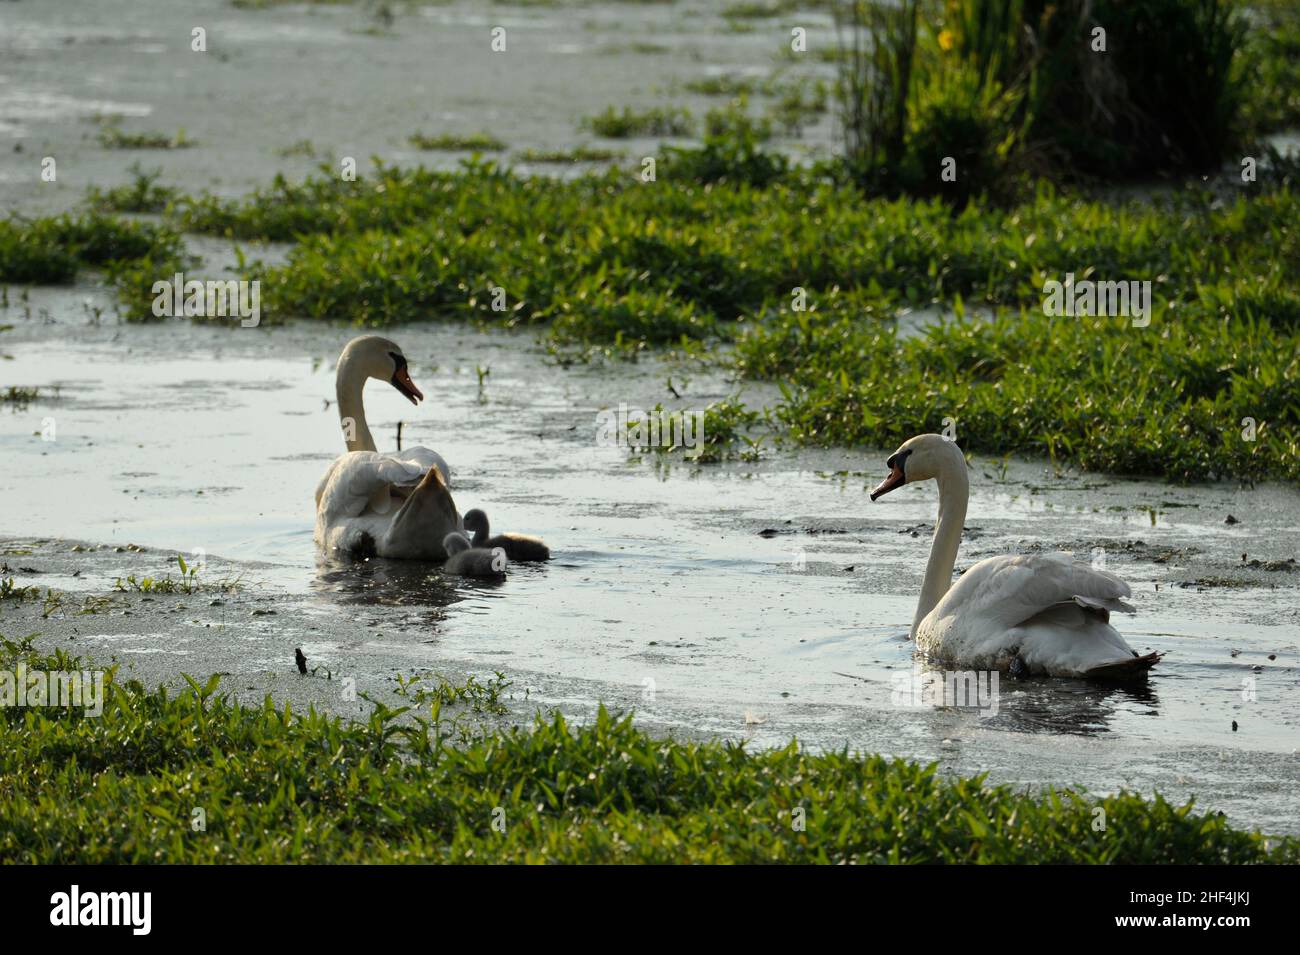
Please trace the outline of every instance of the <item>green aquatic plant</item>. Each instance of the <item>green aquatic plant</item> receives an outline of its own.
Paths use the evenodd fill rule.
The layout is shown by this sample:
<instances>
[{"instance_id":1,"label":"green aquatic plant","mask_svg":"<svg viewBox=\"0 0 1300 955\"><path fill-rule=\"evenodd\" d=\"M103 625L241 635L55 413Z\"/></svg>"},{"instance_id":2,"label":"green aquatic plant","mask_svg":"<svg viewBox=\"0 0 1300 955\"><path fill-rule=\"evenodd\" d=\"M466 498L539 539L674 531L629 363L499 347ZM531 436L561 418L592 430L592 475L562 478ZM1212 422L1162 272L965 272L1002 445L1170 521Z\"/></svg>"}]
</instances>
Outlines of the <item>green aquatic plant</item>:
<instances>
[{"instance_id":1,"label":"green aquatic plant","mask_svg":"<svg viewBox=\"0 0 1300 955\"><path fill-rule=\"evenodd\" d=\"M749 106L748 96L742 95L730 101L726 106L707 111L704 121L704 132L706 139L722 139L733 137L748 142L764 142L772 137L771 121L764 117L752 115Z\"/></svg>"},{"instance_id":2,"label":"green aquatic plant","mask_svg":"<svg viewBox=\"0 0 1300 955\"><path fill-rule=\"evenodd\" d=\"M138 578L134 575L115 578L114 590L118 592L171 595L176 594L192 594L198 592L232 592L240 588L238 579L227 579L216 582L200 582L198 578L199 566L189 566L182 556L177 555L176 560L180 574L176 579L169 575L161 577L144 576Z\"/></svg>"},{"instance_id":3,"label":"green aquatic plant","mask_svg":"<svg viewBox=\"0 0 1300 955\"><path fill-rule=\"evenodd\" d=\"M623 153L619 151L589 146L578 146L568 149L549 150L527 149L516 154L515 159L520 162L539 164L596 163L613 161L623 158Z\"/></svg>"},{"instance_id":4,"label":"green aquatic plant","mask_svg":"<svg viewBox=\"0 0 1300 955\"><path fill-rule=\"evenodd\" d=\"M98 212L146 214L162 213L179 195L179 191L173 187L158 185L162 170L146 171L137 166L132 166L132 183L105 189L90 187L87 193L87 203Z\"/></svg>"},{"instance_id":5,"label":"green aquatic plant","mask_svg":"<svg viewBox=\"0 0 1300 955\"><path fill-rule=\"evenodd\" d=\"M501 716L509 712L504 695L513 684L501 671L494 671L492 678L485 683L471 674L461 683L454 682L439 674L431 674L432 684L429 677L397 678L397 694L415 707L431 709L431 721L438 722L446 710L462 706L479 716Z\"/></svg>"},{"instance_id":6,"label":"green aquatic plant","mask_svg":"<svg viewBox=\"0 0 1300 955\"><path fill-rule=\"evenodd\" d=\"M40 396L40 391L38 387L17 386L11 385L5 390L0 392L0 404L6 404L18 407L25 407L32 402L38 400Z\"/></svg>"},{"instance_id":7,"label":"green aquatic plant","mask_svg":"<svg viewBox=\"0 0 1300 955\"><path fill-rule=\"evenodd\" d=\"M14 577L0 578L0 600L11 600L20 601L36 599L40 596L40 588L36 586L16 584Z\"/></svg>"},{"instance_id":8,"label":"green aquatic plant","mask_svg":"<svg viewBox=\"0 0 1300 955\"><path fill-rule=\"evenodd\" d=\"M659 136L682 137L693 135L694 125L689 110L679 107L657 107L641 110L625 106L620 110L611 105L603 112L583 119L580 124L581 128L602 137L616 139Z\"/></svg>"},{"instance_id":9,"label":"green aquatic plant","mask_svg":"<svg viewBox=\"0 0 1300 955\"><path fill-rule=\"evenodd\" d=\"M1230 0L955 0L942 4L855 0L834 6L840 37L836 87L848 175L869 194L945 195L959 209L981 192L1006 203L1026 172L1055 179L1148 179L1159 173L1209 172L1239 151L1245 126L1264 127L1270 107L1257 108L1252 122L1246 103L1261 99L1250 83L1278 90L1283 105L1270 119L1294 116L1293 99L1280 89L1294 70L1285 40L1247 39L1246 20ZM1286 37L1298 20L1293 16L1272 35Z\"/></svg>"},{"instance_id":10,"label":"green aquatic plant","mask_svg":"<svg viewBox=\"0 0 1300 955\"><path fill-rule=\"evenodd\" d=\"M1096 798L1071 791L990 785L984 777L953 778L905 761L842 751L812 753L793 743L769 750L653 736L602 707L584 724L539 715L520 726L457 732L446 710L477 705L489 721L501 720L503 680L408 687L396 708L375 701L368 716L354 722L271 702L249 707L221 691L220 678L185 677L180 690L149 689L108 669L102 715L92 718L76 707L2 707L0 720L0 861L29 864L466 862L1225 864L1300 862L1300 841L1236 829L1219 814L1125 792ZM0 639L0 666L69 671L83 665L62 651L44 656L25 640Z\"/></svg>"},{"instance_id":11,"label":"green aquatic plant","mask_svg":"<svg viewBox=\"0 0 1300 955\"><path fill-rule=\"evenodd\" d=\"M99 213L44 218L0 220L0 282L27 284L66 284L73 281L82 267L111 269L116 266L154 256L173 258L181 255L182 241L179 235L165 226L127 221Z\"/></svg>"},{"instance_id":12,"label":"green aquatic plant","mask_svg":"<svg viewBox=\"0 0 1300 955\"><path fill-rule=\"evenodd\" d=\"M709 130L701 148L666 147L664 157L665 175L670 178L709 185L716 183L741 184L764 188L789 176L791 165L784 155L762 149L762 142L771 136L771 122L767 118L755 119L732 112L728 113L710 112Z\"/></svg>"},{"instance_id":13,"label":"green aquatic plant","mask_svg":"<svg viewBox=\"0 0 1300 955\"><path fill-rule=\"evenodd\" d=\"M829 4L827 0L731 0L723 5L719 15L730 20L771 19L800 10L806 10Z\"/></svg>"},{"instance_id":14,"label":"green aquatic plant","mask_svg":"<svg viewBox=\"0 0 1300 955\"><path fill-rule=\"evenodd\" d=\"M953 415L963 421L962 445L975 452L1054 455L1063 463L1191 480L1215 476L1296 480L1300 410L1294 402L1300 341L1300 295L1292 277L1300 267L1300 200L1285 171L1260 164L1260 182L1232 193L1190 186L1130 200L1067 192L1045 184L1006 207L971 203L957 215L945 199L873 199L848 185L832 166L797 169L769 165L767 154L734 136L662 158L653 184L624 168L560 179L518 175L489 162L469 162L453 172L379 166L362 181L344 182L330 172L294 184L280 178L246 198L179 197L163 229L293 243L282 262L245 266L241 277L262 280L264 320L307 317L374 325L437 319L538 326L558 360L637 356L652 348L695 349L749 377L785 386L771 423L797 442L887 445ZM1150 283L1151 309L1142 328L1122 314L1103 319L1044 314L1047 284L1067 277ZM145 259L129 261L134 300L148 306L148 282L171 273ZM946 324L896 334L895 317L904 309L952 313ZM1244 417L1262 423L1255 440L1240 439ZM883 378L898 386L874 390L867 384ZM51 245L73 258L73 242Z\"/></svg>"},{"instance_id":15,"label":"green aquatic plant","mask_svg":"<svg viewBox=\"0 0 1300 955\"><path fill-rule=\"evenodd\" d=\"M42 615L43 619L47 619L52 615L62 610L63 604L64 594L56 591L51 588L47 588L43 602Z\"/></svg>"},{"instance_id":16,"label":"green aquatic plant","mask_svg":"<svg viewBox=\"0 0 1300 955\"><path fill-rule=\"evenodd\" d=\"M759 90L760 82L753 78L726 74L721 74L696 79L685 82L683 87L686 91L700 95L732 98L743 95L751 95Z\"/></svg>"},{"instance_id":17,"label":"green aquatic plant","mask_svg":"<svg viewBox=\"0 0 1300 955\"><path fill-rule=\"evenodd\" d=\"M107 149L120 150L175 149L190 148L199 144L187 136L183 128L173 135L156 132L127 132L112 126L101 129L98 138L101 146Z\"/></svg>"},{"instance_id":18,"label":"green aquatic plant","mask_svg":"<svg viewBox=\"0 0 1300 955\"><path fill-rule=\"evenodd\" d=\"M919 38L919 0L902 0L898 5L878 3L873 0L856 0L835 8L837 34L842 55L835 80L846 172L863 190L874 194L899 192L890 177L903 167L906 157L908 105L913 95Z\"/></svg>"},{"instance_id":19,"label":"green aquatic plant","mask_svg":"<svg viewBox=\"0 0 1300 955\"><path fill-rule=\"evenodd\" d=\"M604 45L596 50L599 55L618 56L628 53L642 55L658 55L674 52L674 48L665 44L648 41L634 41L626 43L610 44Z\"/></svg>"},{"instance_id":20,"label":"green aquatic plant","mask_svg":"<svg viewBox=\"0 0 1300 955\"><path fill-rule=\"evenodd\" d=\"M551 339L558 344L577 345L609 342L618 350L640 351L651 345L672 344L683 339L707 336L716 326L711 316L667 290L656 291L631 289L619 293L606 286L581 291L557 306L549 332Z\"/></svg>"},{"instance_id":21,"label":"green aquatic plant","mask_svg":"<svg viewBox=\"0 0 1300 955\"><path fill-rule=\"evenodd\" d=\"M493 152L505 150L508 145L498 138L486 133L462 134L443 134L432 136L417 133L409 136L409 142L418 149L429 151L456 151Z\"/></svg>"},{"instance_id":22,"label":"green aquatic plant","mask_svg":"<svg viewBox=\"0 0 1300 955\"><path fill-rule=\"evenodd\" d=\"M1255 137L1277 130L1283 130L1300 125L1300 6L1288 0L1266 3L1241 0L1240 4L1253 25L1246 33L1244 49L1240 64L1242 87L1250 92L1241 100L1242 122Z\"/></svg>"},{"instance_id":23,"label":"green aquatic plant","mask_svg":"<svg viewBox=\"0 0 1300 955\"><path fill-rule=\"evenodd\" d=\"M281 158L287 158L300 157L315 158L319 151L315 144L309 139L300 139L289 145L275 149L275 155Z\"/></svg>"},{"instance_id":24,"label":"green aquatic plant","mask_svg":"<svg viewBox=\"0 0 1300 955\"><path fill-rule=\"evenodd\" d=\"M297 3L303 3L327 6L338 6L355 4L358 0L229 0L231 6L239 9L260 10Z\"/></svg>"},{"instance_id":25,"label":"green aquatic plant","mask_svg":"<svg viewBox=\"0 0 1300 955\"><path fill-rule=\"evenodd\" d=\"M859 325L842 316L813 317L803 324L775 323L748 334L737 346L742 365L792 369L775 415L797 441L818 444L864 444L891 448L914 432L941 430L943 418L955 419L963 449L993 454L1021 453L1066 459L1086 469L1113 473L1152 474L1179 480L1275 477L1300 481L1300 410L1288 396L1300 373L1293 358L1273 359L1275 348L1290 349L1294 336L1279 337L1266 323L1248 319L1233 322L1231 333L1211 322L1180 323L1161 316L1159 334L1143 337L1106 319L1062 319L1026 311L954 320L902 341L884 322ZM1246 419L1268 423L1243 439ZM1243 369L1236 374L1219 371L1236 363ZM1132 368L1131 379L1117 373L1119 368ZM1047 354L1036 345L1051 340Z\"/></svg>"},{"instance_id":26,"label":"green aquatic plant","mask_svg":"<svg viewBox=\"0 0 1300 955\"><path fill-rule=\"evenodd\" d=\"M629 451L649 452L659 455L680 455L690 461L700 464L714 463L735 458L753 460L758 459L762 438L754 439L746 433L762 419L762 414L748 408L736 398L728 398L710 404L702 409L671 409L659 404L645 412L646 417L629 416L627 423Z\"/></svg>"},{"instance_id":27,"label":"green aquatic plant","mask_svg":"<svg viewBox=\"0 0 1300 955\"><path fill-rule=\"evenodd\" d=\"M768 118L779 126L786 136L801 136L803 129L813 123L828 110L828 86L823 80L809 82L784 84L776 90L777 101L768 108Z\"/></svg>"}]
</instances>

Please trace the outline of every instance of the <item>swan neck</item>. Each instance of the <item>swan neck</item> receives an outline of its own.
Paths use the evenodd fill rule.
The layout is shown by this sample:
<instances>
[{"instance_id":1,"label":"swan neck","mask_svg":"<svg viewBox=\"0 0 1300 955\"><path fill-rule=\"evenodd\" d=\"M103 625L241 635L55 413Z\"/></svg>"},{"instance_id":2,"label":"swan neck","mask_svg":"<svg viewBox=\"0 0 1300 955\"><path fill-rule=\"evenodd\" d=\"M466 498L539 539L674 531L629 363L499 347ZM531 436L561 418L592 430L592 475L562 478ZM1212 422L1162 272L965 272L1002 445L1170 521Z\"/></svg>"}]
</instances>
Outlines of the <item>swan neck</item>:
<instances>
[{"instance_id":1,"label":"swan neck","mask_svg":"<svg viewBox=\"0 0 1300 955\"><path fill-rule=\"evenodd\" d=\"M339 361L336 378L336 395L340 421L348 451L376 451L377 449L366 420L362 395L366 378L346 351Z\"/></svg>"},{"instance_id":2,"label":"swan neck","mask_svg":"<svg viewBox=\"0 0 1300 955\"><path fill-rule=\"evenodd\" d=\"M964 461L946 469L938 475L939 507L935 530L921 591L912 626L911 634L914 639L919 625L934 608L950 588L968 504L969 485Z\"/></svg>"}]
</instances>

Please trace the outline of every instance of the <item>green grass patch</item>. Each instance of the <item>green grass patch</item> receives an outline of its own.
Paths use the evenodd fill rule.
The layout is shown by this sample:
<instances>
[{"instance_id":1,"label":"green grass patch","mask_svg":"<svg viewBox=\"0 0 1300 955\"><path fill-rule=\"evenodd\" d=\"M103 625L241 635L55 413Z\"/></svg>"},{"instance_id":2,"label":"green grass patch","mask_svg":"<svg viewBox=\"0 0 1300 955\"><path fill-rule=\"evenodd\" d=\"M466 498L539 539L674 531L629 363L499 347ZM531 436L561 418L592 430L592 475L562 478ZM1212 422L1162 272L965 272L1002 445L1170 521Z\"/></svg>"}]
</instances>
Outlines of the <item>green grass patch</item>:
<instances>
[{"instance_id":1,"label":"green grass patch","mask_svg":"<svg viewBox=\"0 0 1300 955\"><path fill-rule=\"evenodd\" d=\"M318 149L310 139L302 139L286 146L275 149L275 155L281 158L289 158L300 157L313 158L318 154Z\"/></svg>"},{"instance_id":2,"label":"green grass patch","mask_svg":"<svg viewBox=\"0 0 1300 955\"><path fill-rule=\"evenodd\" d=\"M683 137L693 135L694 124L689 111L680 107L658 107L640 110L625 106L620 109L610 105L604 112L583 119L580 124L581 128L602 137L615 139L658 136Z\"/></svg>"},{"instance_id":3,"label":"green grass patch","mask_svg":"<svg viewBox=\"0 0 1300 955\"><path fill-rule=\"evenodd\" d=\"M625 54L646 55L661 55L675 52L674 48L665 44L647 41L634 41L623 44L610 44L600 47L596 52L601 55L620 56Z\"/></svg>"},{"instance_id":4,"label":"green grass patch","mask_svg":"<svg viewBox=\"0 0 1300 955\"><path fill-rule=\"evenodd\" d=\"M902 341L889 323L865 323L848 316L797 316L754 332L738 345L739 360L758 374L776 372L784 383L785 400L775 414L795 440L809 444L894 446L917 432L941 430L945 418L955 419L963 450L992 454L1025 453L1104 472L1163 476L1174 480L1279 478L1300 482L1300 409L1294 397L1300 377L1296 334L1280 334L1258 319L1180 321L1166 312L1159 331L1125 328L1114 319L1052 318L1028 310L987 319L965 317ZM1258 423L1258 433L1248 441L1243 435L1247 421Z\"/></svg>"},{"instance_id":5,"label":"green grass patch","mask_svg":"<svg viewBox=\"0 0 1300 955\"><path fill-rule=\"evenodd\" d=\"M645 417L630 416L627 422L629 450L661 456L682 457L695 463L704 464L734 459L753 461L759 459L763 437L752 438L748 432L756 426L762 418L761 414L748 408L736 398L727 398L711 404L700 410L667 408L660 404L645 411Z\"/></svg>"},{"instance_id":6,"label":"green grass patch","mask_svg":"<svg viewBox=\"0 0 1300 955\"><path fill-rule=\"evenodd\" d=\"M752 115L749 108L748 97L742 95L722 107L710 110L706 113L704 121L704 133L706 141L713 140L731 140L750 144L765 142L772 137L772 126L770 120L765 117Z\"/></svg>"},{"instance_id":7,"label":"green grass patch","mask_svg":"<svg viewBox=\"0 0 1300 955\"><path fill-rule=\"evenodd\" d=\"M233 8L254 10L267 9L294 4L303 4L327 6L335 6L352 5L358 0L228 0Z\"/></svg>"},{"instance_id":8,"label":"green grass patch","mask_svg":"<svg viewBox=\"0 0 1300 955\"><path fill-rule=\"evenodd\" d=\"M15 582L14 577L0 579L0 600L24 601L38 599L40 592L40 588L36 586L20 585Z\"/></svg>"},{"instance_id":9,"label":"green grass patch","mask_svg":"<svg viewBox=\"0 0 1300 955\"><path fill-rule=\"evenodd\" d=\"M155 594L169 595L208 592L230 593L238 589L239 581L230 579L217 582L199 581L199 567L189 565L179 554L176 559L179 571L179 578L166 575L161 577L129 575L127 578L115 578L114 591L126 593Z\"/></svg>"},{"instance_id":10,"label":"green grass patch","mask_svg":"<svg viewBox=\"0 0 1300 955\"><path fill-rule=\"evenodd\" d=\"M146 150L191 148L199 144L195 141L189 138L182 128L173 135L159 132L128 132L116 127L108 127L101 130L98 137L100 143L105 149L124 150Z\"/></svg>"},{"instance_id":11,"label":"green grass patch","mask_svg":"<svg viewBox=\"0 0 1300 955\"><path fill-rule=\"evenodd\" d=\"M724 4L721 11L721 16L730 20L770 19L801 10L807 11L829 6L829 0L756 0L734 0Z\"/></svg>"},{"instance_id":12,"label":"green grass patch","mask_svg":"<svg viewBox=\"0 0 1300 955\"><path fill-rule=\"evenodd\" d=\"M527 149L516 154L515 159L522 163L543 164L599 163L621 160L624 156L621 151L589 146L580 146L569 149L553 150Z\"/></svg>"},{"instance_id":13,"label":"green grass patch","mask_svg":"<svg viewBox=\"0 0 1300 955\"><path fill-rule=\"evenodd\" d=\"M1189 480L1212 477L1300 479L1300 364L1299 197L1277 173L1262 169L1260 181L1236 196L1194 187L1127 202L1060 193L1047 186L1007 209L972 205L957 215L944 200L869 199L825 169L791 170L734 128L697 149L665 152L654 183L619 169L562 180L519 176L487 162L467 163L457 172L384 168L357 183L322 174L295 185L280 179L247 199L183 198L174 203L175 226L199 232L296 242L281 266L250 265L244 277L261 279L267 320L298 316L381 325L438 318L545 325L554 345L631 355L649 347L738 345L728 356L744 376L781 381L787 390L774 419L798 442L886 445L955 416L967 451L1043 453L1089 467ZM1047 318L1044 285L1069 273L1082 280L1151 282L1150 326L1134 328L1128 319ZM894 334L896 312L936 304L973 307L970 317L905 341ZM1256 440L1240 439L1245 417L1258 423Z\"/></svg>"},{"instance_id":14,"label":"green grass patch","mask_svg":"<svg viewBox=\"0 0 1300 955\"><path fill-rule=\"evenodd\" d=\"M81 267L112 269L125 264L151 258L173 259L181 255L182 245L180 236L168 228L147 223L130 222L99 213L27 220L0 220L0 282L19 284L64 284L72 282Z\"/></svg>"},{"instance_id":15,"label":"green grass patch","mask_svg":"<svg viewBox=\"0 0 1300 955\"><path fill-rule=\"evenodd\" d=\"M409 137L409 142L418 149L428 151L452 151L495 152L507 149L507 144L498 138L486 133L460 134L444 134L433 136L416 133Z\"/></svg>"},{"instance_id":16,"label":"green grass patch","mask_svg":"<svg viewBox=\"0 0 1300 955\"><path fill-rule=\"evenodd\" d=\"M1300 4L1286 0L1274 3L1243 3L1253 26L1247 33L1241 72L1247 93L1241 103L1245 125L1257 135L1300 126Z\"/></svg>"},{"instance_id":17,"label":"green grass patch","mask_svg":"<svg viewBox=\"0 0 1300 955\"><path fill-rule=\"evenodd\" d=\"M826 84L821 80L813 82L781 84L775 91L776 101L768 107L768 118L777 125L785 136L801 136L804 128L813 123L828 110L828 90Z\"/></svg>"},{"instance_id":18,"label":"green grass patch","mask_svg":"<svg viewBox=\"0 0 1300 955\"><path fill-rule=\"evenodd\" d=\"M753 95L760 90L760 82L752 78L722 74L688 81L682 85L686 91L704 96L733 97Z\"/></svg>"},{"instance_id":19,"label":"green grass patch","mask_svg":"<svg viewBox=\"0 0 1300 955\"><path fill-rule=\"evenodd\" d=\"M456 708L494 710L490 685L463 693L452 685L407 695L410 704L393 709L378 705L367 721L350 722L273 705L243 706L220 694L217 676L176 693L144 687L109 670L109 690L101 717L58 706L0 708L0 860L13 863L547 862L1055 863L1151 864L1300 862L1300 843L1234 829L1219 815L1125 793L1095 800L1067 791L1026 794L975 779L946 779L929 768L879 757L803 751L796 743L771 751L653 737L603 709L588 725L576 726L557 716L517 728L459 734L453 727ZM37 655L28 640L0 642L6 667L22 659L30 670L81 670L67 654Z\"/></svg>"},{"instance_id":20,"label":"green grass patch","mask_svg":"<svg viewBox=\"0 0 1300 955\"><path fill-rule=\"evenodd\" d=\"M18 408L24 408L32 402L37 400L40 396L40 391L38 387L11 386L4 390L0 390L0 403L14 406Z\"/></svg>"},{"instance_id":21,"label":"green grass patch","mask_svg":"<svg viewBox=\"0 0 1300 955\"><path fill-rule=\"evenodd\" d=\"M107 212L141 214L160 214L179 196L179 191L172 187L158 185L162 170L146 171L133 166L131 183L106 189L92 187L88 190L87 203L98 212Z\"/></svg>"}]
</instances>

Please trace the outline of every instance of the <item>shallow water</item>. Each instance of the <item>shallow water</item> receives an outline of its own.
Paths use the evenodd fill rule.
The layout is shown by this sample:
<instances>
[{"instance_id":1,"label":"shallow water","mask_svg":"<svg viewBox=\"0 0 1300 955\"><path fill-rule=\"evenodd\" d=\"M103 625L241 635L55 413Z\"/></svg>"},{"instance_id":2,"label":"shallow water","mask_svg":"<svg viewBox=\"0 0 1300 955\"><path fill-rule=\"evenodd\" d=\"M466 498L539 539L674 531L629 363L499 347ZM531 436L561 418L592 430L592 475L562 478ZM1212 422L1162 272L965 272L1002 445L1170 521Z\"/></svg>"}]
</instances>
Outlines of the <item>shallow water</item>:
<instances>
[{"instance_id":1,"label":"shallow water","mask_svg":"<svg viewBox=\"0 0 1300 955\"><path fill-rule=\"evenodd\" d=\"M246 595L217 601L135 604L128 618L57 615L32 627L53 635L75 630L78 650L111 654L163 679L183 669L234 674L229 683L265 689L264 676L287 671L296 644L323 665L377 687L399 671L506 672L527 704L589 714L598 703L635 710L650 727L778 745L797 735L807 745L892 753L1015 782L1077 784L1099 792L1126 786L1189 795L1271 831L1295 831L1298 572L1251 569L1240 560L1293 558L1300 535L1300 492L1278 487L1179 487L1051 472L1040 463L977 461L960 568L992 553L1061 548L1091 560L1094 548L1133 585L1139 614L1121 625L1133 646L1168 653L1144 689L1112 689L1054 680L1002 684L996 715L907 704L893 681L914 665L905 639L933 521L933 489L909 489L872 505L865 494L883 469L884 451L769 452L759 463L696 467L675 459L662 463L596 445L596 413L602 407L674 402L663 384L670 373L686 407L701 406L734 390L716 375L657 364L561 368L549 362L530 336L441 325L393 329L428 400L417 410L380 382L367 389L367 412L380 445L392 447L399 419L407 442L434 446L452 462L458 507L485 506L499 529L540 533L557 555L547 566L516 565L503 585L456 583L426 564L322 562L312 546L313 488L339 446L332 361L351 331L318 325L232 329L176 322L151 327L92 324L81 299L101 294L88 289L38 291L3 314L4 385L39 385L52 397L0 413L0 444L6 563L42 570L19 581L86 592L107 592L115 576L165 573L175 554L209 560L245 580ZM70 552L74 539L108 545L113 558ZM1243 680L1253 678L1257 700L1242 700ZM480 393L476 367L491 369ZM55 441L39 436L53 419Z\"/></svg>"},{"instance_id":2,"label":"shallow water","mask_svg":"<svg viewBox=\"0 0 1300 955\"><path fill-rule=\"evenodd\" d=\"M277 172L301 177L326 160L337 169L341 156L356 158L361 174L375 155L388 162L453 167L468 154L417 151L407 142L411 133L490 133L518 149L566 149L587 141L624 151L629 174L640 171L640 157L658 154L660 137L605 141L578 130L579 120L614 106L686 105L699 117L727 100L687 93L683 82L720 75L830 77L830 68L813 53L836 46L834 27L825 13L800 13L796 21L809 30L809 54L787 58L791 24L782 19L756 21L742 32L729 28L710 0L559 7L508 6L471 1L416 7L379 36L365 4L238 10L224 0L95 0L42 0L38 3L0 4L0 136L23 149L0 148L0 208L42 214L77 202L87 186L129 182L131 164L163 169L162 182L231 196L265 184ZM186 132L199 146L171 151L105 150L96 141L102 116L132 131ZM779 143L793 153L829 148L834 136L829 114L811 118L801 138ZM58 182L40 182L40 159L57 158ZM207 30L207 53L191 52L191 30ZM491 29L506 28L506 51L491 51ZM281 154L305 139L316 155Z\"/></svg>"},{"instance_id":3,"label":"shallow water","mask_svg":"<svg viewBox=\"0 0 1300 955\"><path fill-rule=\"evenodd\" d=\"M332 364L351 331L320 325L243 329L173 322L148 327L116 325L106 293L89 279L71 290L11 290L0 324L0 386L40 385L44 396L27 407L0 406L0 572L80 596L109 592L116 576L168 573L177 554L206 563L203 578L241 577L240 593L177 597L120 596L102 613L0 604L0 634L28 632L158 681L176 682L178 671L227 674L226 688L348 712L333 680L297 678L292 648L370 693L386 690L397 672L504 673L514 681L514 717L551 706L588 716L598 704L635 709L642 724L674 733L891 753L1014 784L1164 791L1273 832L1299 832L1296 691L1300 572L1252 568L1241 559L1284 560L1300 553L1300 491L1224 484L1191 488L1053 472L1041 462L977 461L960 568L995 553L1067 549L1088 560L1095 550L1133 585L1138 614L1120 625L1134 647L1167 653L1144 689L1110 689L1054 680L1002 685L997 714L902 704L893 681L914 666L905 639L934 520L934 489L916 487L870 504L887 450L769 451L759 463L704 467L639 458L596 444L596 411L607 406L704 405L735 390L714 372L658 364L562 368L548 363L529 335L442 326L394 329L429 400L417 410L379 383L367 389L367 412L379 443L391 448L400 419L406 442L434 446L453 463L458 506L485 506L497 528L542 534L557 554L547 566L517 566L499 586L449 581L432 565L323 563L312 548L313 487L339 447ZM727 34L704 3L593 6L574 11L453 4L400 19L394 36L366 36L367 18L351 7L241 12L218 0L176 5L158 0L0 4L0 135L24 148L0 148L0 208L44 213L79 202L85 185L125 182L131 162L164 168L163 182L233 194L313 167L315 159L276 152L308 138L325 154L411 161L410 132L493 132L516 148L573 146L576 120L613 104L687 103L700 112L715 102L672 91L674 82L718 72L766 72L789 32L782 20ZM95 142L97 114L122 114L126 129L186 130L201 146L172 152L103 151ZM513 52L489 61L484 31L498 21L509 27ZM58 156L59 182L38 184L38 156ZM189 30L207 26L210 54L188 53ZM814 42L834 42L825 20L809 16ZM804 144L829 146L828 123L808 130ZM230 252L205 239L195 249L218 260ZM426 153L420 161L453 165L458 155ZM752 404L771 403L770 389L748 389ZM655 148L655 142L631 141L629 158ZM662 44L659 53L628 52L643 42ZM1243 680L1254 680L1256 700L1243 700ZM481 392L476 367L491 368Z\"/></svg>"}]
</instances>

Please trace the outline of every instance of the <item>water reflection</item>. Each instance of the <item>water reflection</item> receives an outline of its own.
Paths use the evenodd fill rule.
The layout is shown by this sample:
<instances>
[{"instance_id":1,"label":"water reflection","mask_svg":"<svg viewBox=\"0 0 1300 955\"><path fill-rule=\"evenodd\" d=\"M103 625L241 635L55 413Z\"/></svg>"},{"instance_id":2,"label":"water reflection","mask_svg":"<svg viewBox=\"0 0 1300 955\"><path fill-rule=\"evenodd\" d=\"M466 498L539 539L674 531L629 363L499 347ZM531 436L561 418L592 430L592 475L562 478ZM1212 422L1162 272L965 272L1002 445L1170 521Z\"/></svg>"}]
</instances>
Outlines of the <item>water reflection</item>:
<instances>
[{"instance_id":1,"label":"water reflection","mask_svg":"<svg viewBox=\"0 0 1300 955\"><path fill-rule=\"evenodd\" d=\"M444 618L446 608L479 592L498 588L502 581L470 579L443 574L441 563L373 558L361 560L340 560L318 556L317 572L312 584L313 591L343 605L432 608L441 611L434 615L438 619Z\"/></svg>"},{"instance_id":2,"label":"water reflection","mask_svg":"<svg viewBox=\"0 0 1300 955\"><path fill-rule=\"evenodd\" d=\"M1045 678L1014 683L1007 681L1002 686L1000 712L989 721L997 728L1020 732L1090 736L1111 732L1110 721L1121 712L1158 716L1158 695L1148 682L1127 685L1103 684L1071 679Z\"/></svg>"},{"instance_id":3,"label":"water reflection","mask_svg":"<svg viewBox=\"0 0 1300 955\"><path fill-rule=\"evenodd\" d=\"M979 671L966 674L917 666L911 675L898 674L893 698L896 705L922 706L968 713L984 727L1015 732L1090 736L1110 732L1112 719L1121 713L1159 716L1159 697L1148 681L1130 684L1104 684L1075 679L1039 678L1017 681L1002 673Z\"/></svg>"}]
</instances>

